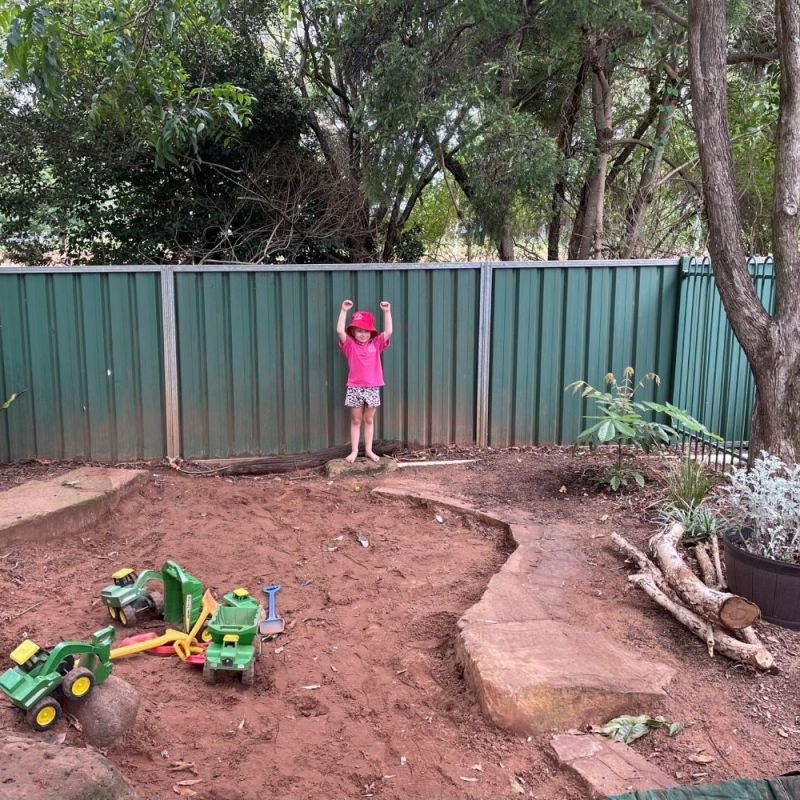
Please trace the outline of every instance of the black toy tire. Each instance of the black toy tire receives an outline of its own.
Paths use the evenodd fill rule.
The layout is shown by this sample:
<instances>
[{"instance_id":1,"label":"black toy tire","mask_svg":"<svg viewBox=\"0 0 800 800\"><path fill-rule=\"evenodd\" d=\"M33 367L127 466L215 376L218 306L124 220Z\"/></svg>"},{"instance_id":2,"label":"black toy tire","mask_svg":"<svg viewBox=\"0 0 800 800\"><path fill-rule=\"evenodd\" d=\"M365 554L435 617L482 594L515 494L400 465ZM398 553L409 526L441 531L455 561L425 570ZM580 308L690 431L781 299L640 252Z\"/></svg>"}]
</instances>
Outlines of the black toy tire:
<instances>
[{"instance_id":1,"label":"black toy tire","mask_svg":"<svg viewBox=\"0 0 800 800\"><path fill-rule=\"evenodd\" d=\"M207 660L203 666L203 675L204 681L208 684L215 684L217 678L216 671L209 664Z\"/></svg>"},{"instance_id":2,"label":"black toy tire","mask_svg":"<svg viewBox=\"0 0 800 800\"><path fill-rule=\"evenodd\" d=\"M133 605L127 605L118 610L118 619L121 624L127 627L135 625L136 621L136 610Z\"/></svg>"},{"instance_id":3,"label":"black toy tire","mask_svg":"<svg viewBox=\"0 0 800 800\"><path fill-rule=\"evenodd\" d=\"M60 704L52 696L48 696L41 699L26 712L26 719L28 723L34 730L42 732L48 730L57 722L61 715L62 711ZM47 719L46 723L40 716L45 709L50 709L52 713L52 717L48 714L44 715Z\"/></svg>"},{"instance_id":4,"label":"black toy tire","mask_svg":"<svg viewBox=\"0 0 800 800\"><path fill-rule=\"evenodd\" d=\"M68 699L76 701L82 701L88 697L95 685L95 679L93 674L88 668L82 667L78 667L71 670L64 678L61 686L63 693ZM77 684L79 688L77 692L72 689ZM88 688L84 688L86 684L88 680Z\"/></svg>"},{"instance_id":5,"label":"black toy tire","mask_svg":"<svg viewBox=\"0 0 800 800\"><path fill-rule=\"evenodd\" d=\"M241 673L241 683L246 686L254 686L255 670L255 661L251 661L247 668Z\"/></svg>"}]
</instances>

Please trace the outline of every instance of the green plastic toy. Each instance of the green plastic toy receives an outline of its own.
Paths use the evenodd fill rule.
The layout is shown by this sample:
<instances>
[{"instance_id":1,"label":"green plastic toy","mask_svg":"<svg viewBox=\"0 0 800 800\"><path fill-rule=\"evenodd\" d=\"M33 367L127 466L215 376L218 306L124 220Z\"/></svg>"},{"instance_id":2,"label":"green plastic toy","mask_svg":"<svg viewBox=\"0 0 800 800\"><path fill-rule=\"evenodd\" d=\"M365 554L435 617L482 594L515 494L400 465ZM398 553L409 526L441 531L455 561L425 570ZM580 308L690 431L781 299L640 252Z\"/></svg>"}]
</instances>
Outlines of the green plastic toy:
<instances>
[{"instance_id":1,"label":"green plastic toy","mask_svg":"<svg viewBox=\"0 0 800 800\"><path fill-rule=\"evenodd\" d=\"M61 714L61 705L53 695L59 689L68 699L79 700L85 699L96 685L102 683L111 673L110 649L115 635L113 626L108 626L94 633L90 642L70 641L61 642L48 651L30 640L25 640L11 653L10 658L17 665L0 674L0 689L14 704L25 712L27 721L35 731L45 731L56 723Z\"/></svg>"},{"instance_id":2,"label":"green plastic toy","mask_svg":"<svg viewBox=\"0 0 800 800\"><path fill-rule=\"evenodd\" d=\"M254 684L256 647L261 642L257 637L258 625L263 615L263 607L244 589L238 589L223 596L225 603L218 606L207 626L210 641L206 650L203 668L204 679L209 683L215 683L219 671L230 671L239 674L242 684L249 686Z\"/></svg>"},{"instance_id":3,"label":"green plastic toy","mask_svg":"<svg viewBox=\"0 0 800 800\"><path fill-rule=\"evenodd\" d=\"M189 631L201 612L203 589L201 582L173 561L167 560L160 571L146 570L138 574L131 568L121 569L112 574L114 583L102 589L100 596L111 618L126 626L135 625L138 614L149 611L162 616L170 625L180 630ZM148 584L157 581L163 585L163 595L149 588Z\"/></svg>"}]
</instances>

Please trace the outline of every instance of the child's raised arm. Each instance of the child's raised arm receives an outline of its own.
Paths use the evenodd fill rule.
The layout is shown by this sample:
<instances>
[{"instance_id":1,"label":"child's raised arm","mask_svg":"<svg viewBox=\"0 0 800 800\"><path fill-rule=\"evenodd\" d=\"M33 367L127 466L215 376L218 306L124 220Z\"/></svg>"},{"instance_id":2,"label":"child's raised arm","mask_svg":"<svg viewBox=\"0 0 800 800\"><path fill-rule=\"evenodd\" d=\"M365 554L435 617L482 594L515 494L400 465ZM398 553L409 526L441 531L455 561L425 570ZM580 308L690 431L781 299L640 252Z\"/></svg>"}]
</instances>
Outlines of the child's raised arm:
<instances>
[{"instance_id":1,"label":"child's raised arm","mask_svg":"<svg viewBox=\"0 0 800 800\"><path fill-rule=\"evenodd\" d=\"M347 311L353 307L353 301L347 299L342 302L340 311L337 322L336 332L340 342L345 342L347 337L346 328L346 319Z\"/></svg>"},{"instance_id":2,"label":"child's raised arm","mask_svg":"<svg viewBox=\"0 0 800 800\"><path fill-rule=\"evenodd\" d=\"M391 304L386 301L380 301L380 308L383 313L383 336L388 345L388 343L393 333L393 327L391 311Z\"/></svg>"}]
</instances>

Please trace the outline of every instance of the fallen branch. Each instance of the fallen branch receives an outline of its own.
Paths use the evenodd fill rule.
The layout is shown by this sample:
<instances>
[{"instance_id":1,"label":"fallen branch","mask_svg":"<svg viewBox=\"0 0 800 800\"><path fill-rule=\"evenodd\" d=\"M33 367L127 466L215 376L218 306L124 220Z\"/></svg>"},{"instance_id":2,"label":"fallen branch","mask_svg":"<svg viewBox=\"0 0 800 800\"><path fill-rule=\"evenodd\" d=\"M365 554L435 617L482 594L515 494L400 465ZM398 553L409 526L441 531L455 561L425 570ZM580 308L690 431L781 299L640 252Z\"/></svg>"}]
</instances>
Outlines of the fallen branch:
<instances>
[{"instance_id":1,"label":"fallen branch","mask_svg":"<svg viewBox=\"0 0 800 800\"><path fill-rule=\"evenodd\" d=\"M13 615L7 615L5 618L7 624L17 619L26 613L36 608L45 601L41 600L27 607L21 611Z\"/></svg>"},{"instance_id":2,"label":"fallen branch","mask_svg":"<svg viewBox=\"0 0 800 800\"><path fill-rule=\"evenodd\" d=\"M717 576L715 568L703 544L699 543L694 547L694 553L698 563L703 581L709 587L714 589L718 588Z\"/></svg>"},{"instance_id":3,"label":"fallen branch","mask_svg":"<svg viewBox=\"0 0 800 800\"><path fill-rule=\"evenodd\" d=\"M331 460L344 457L350 453L350 445L341 445L310 453L269 456L243 460L212 467L205 467L201 465L194 469L188 469L184 466L171 462L173 467L183 474L197 477L243 475L275 474L321 466ZM373 450L377 455L390 455L398 451L403 445L398 441L383 441L374 443ZM363 446L360 451L363 455Z\"/></svg>"},{"instance_id":4,"label":"fallen branch","mask_svg":"<svg viewBox=\"0 0 800 800\"><path fill-rule=\"evenodd\" d=\"M698 578L686 564L677 551L677 545L686 530L681 523L677 523L651 538L650 545L667 582L688 606L712 622L732 630L738 630L752 625L760 616L760 610L757 605L742 597L718 591L707 586Z\"/></svg>"},{"instance_id":5,"label":"fallen branch","mask_svg":"<svg viewBox=\"0 0 800 800\"><path fill-rule=\"evenodd\" d=\"M667 583L663 575L656 565L640 550L616 532L612 532L610 538L612 545L617 552L634 561L641 571L651 576L656 585L666 594L676 602L681 602L672 589Z\"/></svg>"},{"instance_id":6,"label":"fallen branch","mask_svg":"<svg viewBox=\"0 0 800 800\"><path fill-rule=\"evenodd\" d=\"M723 590L727 588L727 583L722 568L720 557L718 537L713 532L710 538L711 543L712 559L717 575L717 585L720 590Z\"/></svg>"},{"instance_id":7,"label":"fallen branch","mask_svg":"<svg viewBox=\"0 0 800 800\"><path fill-rule=\"evenodd\" d=\"M771 668L775 662L772 654L762 645L743 642L724 632L711 626L708 621L703 619L696 613L674 601L658 588L650 573L637 573L629 577L629 581L640 588L678 621L706 643L712 656L714 649L725 656L763 670Z\"/></svg>"}]
</instances>

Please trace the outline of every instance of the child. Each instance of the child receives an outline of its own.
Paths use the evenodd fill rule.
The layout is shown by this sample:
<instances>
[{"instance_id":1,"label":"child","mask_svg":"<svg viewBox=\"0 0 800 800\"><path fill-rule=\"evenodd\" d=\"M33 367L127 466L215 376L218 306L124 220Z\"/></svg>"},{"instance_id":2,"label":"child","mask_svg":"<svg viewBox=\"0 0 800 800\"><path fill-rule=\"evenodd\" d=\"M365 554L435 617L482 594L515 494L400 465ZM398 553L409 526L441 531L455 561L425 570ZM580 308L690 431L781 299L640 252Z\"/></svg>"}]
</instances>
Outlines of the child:
<instances>
[{"instance_id":1,"label":"child","mask_svg":"<svg viewBox=\"0 0 800 800\"><path fill-rule=\"evenodd\" d=\"M339 340L339 345L347 360L348 372L345 406L351 409L350 439L351 451L345 460L352 463L357 459L362 419L364 426L365 455L374 462L381 460L372 450L375 410L380 404L380 387L384 384L380 354L389 345L392 332L391 303L382 300L380 307L383 313L383 332L379 334L375 327L372 312L358 311L353 314L349 325L345 327L347 313L353 306L352 300L343 300L336 329Z\"/></svg>"}]
</instances>

